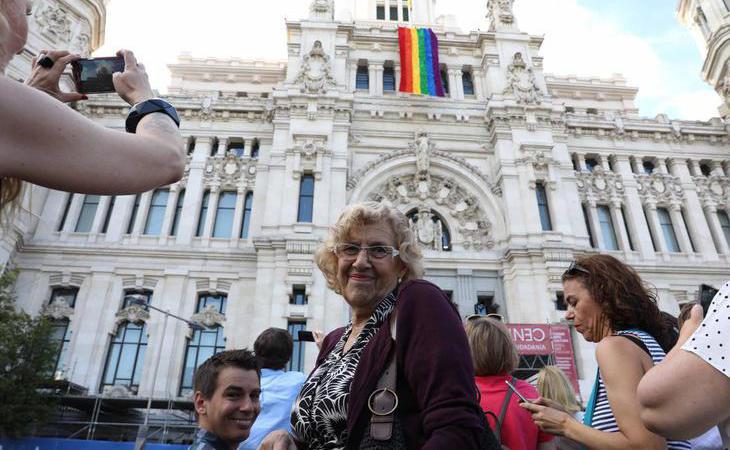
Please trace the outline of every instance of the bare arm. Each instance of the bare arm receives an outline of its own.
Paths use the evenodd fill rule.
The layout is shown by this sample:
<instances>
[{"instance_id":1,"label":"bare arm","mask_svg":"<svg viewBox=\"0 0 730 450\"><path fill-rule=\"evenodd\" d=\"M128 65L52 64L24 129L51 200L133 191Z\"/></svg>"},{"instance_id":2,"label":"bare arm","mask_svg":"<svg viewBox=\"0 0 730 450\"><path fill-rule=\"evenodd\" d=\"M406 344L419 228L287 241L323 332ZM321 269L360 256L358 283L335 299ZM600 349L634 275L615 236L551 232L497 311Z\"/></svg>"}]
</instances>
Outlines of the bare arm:
<instances>
[{"instance_id":1,"label":"bare arm","mask_svg":"<svg viewBox=\"0 0 730 450\"><path fill-rule=\"evenodd\" d=\"M108 129L86 118L45 94L0 75L0 96L3 100L0 106L0 176L10 176L51 188L90 194L125 194L143 192L158 186L176 182L182 175L185 159L184 146L174 122L164 114L150 114L140 121L137 134L133 135ZM142 100L148 93L130 87L141 77L146 78L143 67L134 72L135 61L124 74L115 74L115 84L125 100L132 102ZM126 91L119 86L120 81L129 83Z\"/></svg>"},{"instance_id":2,"label":"bare arm","mask_svg":"<svg viewBox=\"0 0 730 450\"><path fill-rule=\"evenodd\" d=\"M666 437L676 439L686 439L697 436L730 417L730 378L693 353L680 349L702 322L702 309L695 306L689 319L683 327L677 344L664 361L650 370L641 381L638 390L638 396L641 406L640 418L649 429Z\"/></svg>"},{"instance_id":3,"label":"bare arm","mask_svg":"<svg viewBox=\"0 0 730 450\"><path fill-rule=\"evenodd\" d=\"M609 433L594 429L579 422L566 413L541 405L522 404L522 407L533 412L533 421L545 431L563 436L580 443L593 450L637 450L666 449L666 442L663 438L652 433L643 426L639 418L639 406L636 397L636 389L645 370L644 367L651 364L649 357L638 347L627 339L619 337L607 337L600 342L597 351L597 358L607 392L610 405L620 429L620 432Z\"/></svg>"}]
</instances>

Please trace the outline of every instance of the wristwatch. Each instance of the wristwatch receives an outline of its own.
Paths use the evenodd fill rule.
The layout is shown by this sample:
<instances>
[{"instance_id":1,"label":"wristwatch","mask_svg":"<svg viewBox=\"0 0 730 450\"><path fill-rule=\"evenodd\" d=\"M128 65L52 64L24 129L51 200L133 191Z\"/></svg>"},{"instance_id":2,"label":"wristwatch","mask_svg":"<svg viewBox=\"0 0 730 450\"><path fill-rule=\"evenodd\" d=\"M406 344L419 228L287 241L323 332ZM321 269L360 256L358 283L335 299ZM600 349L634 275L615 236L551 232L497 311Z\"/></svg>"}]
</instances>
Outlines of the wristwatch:
<instances>
[{"instance_id":1,"label":"wristwatch","mask_svg":"<svg viewBox=\"0 0 730 450\"><path fill-rule=\"evenodd\" d=\"M129 133L135 133L139 122L144 117L149 114L160 112L165 114L171 118L179 128L180 123L180 119L175 108L169 103L159 98L153 98L135 104L130 110L126 119L126 131Z\"/></svg>"}]
</instances>

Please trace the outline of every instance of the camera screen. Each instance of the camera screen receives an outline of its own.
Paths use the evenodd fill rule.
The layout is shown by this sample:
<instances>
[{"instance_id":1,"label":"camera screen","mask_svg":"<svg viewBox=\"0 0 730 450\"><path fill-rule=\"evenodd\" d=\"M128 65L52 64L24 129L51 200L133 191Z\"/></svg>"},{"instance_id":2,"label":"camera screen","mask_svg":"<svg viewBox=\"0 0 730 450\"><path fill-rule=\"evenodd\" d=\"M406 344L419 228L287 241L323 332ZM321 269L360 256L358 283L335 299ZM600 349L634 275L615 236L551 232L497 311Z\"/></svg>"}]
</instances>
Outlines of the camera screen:
<instances>
[{"instance_id":1,"label":"camera screen","mask_svg":"<svg viewBox=\"0 0 730 450\"><path fill-rule=\"evenodd\" d=\"M113 80L112 73L124 71L124 60L120 57L113 57L109 58L103 58L85 59L79 60L74 63L74 76L77 86L78 91L84 93L93 93L114 92Z\"/></svg>"}]
</instances>

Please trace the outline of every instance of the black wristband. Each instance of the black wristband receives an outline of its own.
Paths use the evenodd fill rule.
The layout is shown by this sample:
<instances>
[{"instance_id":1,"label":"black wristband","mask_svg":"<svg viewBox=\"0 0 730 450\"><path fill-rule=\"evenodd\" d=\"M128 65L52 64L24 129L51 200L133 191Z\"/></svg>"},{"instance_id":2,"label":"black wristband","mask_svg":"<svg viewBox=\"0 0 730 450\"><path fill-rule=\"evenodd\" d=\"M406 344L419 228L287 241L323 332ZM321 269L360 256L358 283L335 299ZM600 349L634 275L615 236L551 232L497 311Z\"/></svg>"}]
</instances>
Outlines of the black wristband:
<instances>
[{"instance_id":1,"label":"black wristband","mask_svg":"<svg viewBox=\"0 0 730 450\"><path fill-rule=\"evenodd\" d=\"M133 106L129 112L126 121L126 131L129 133L135 133L138 125L142 118L149 114L160 112L165 114L171 118L179 128L180 123L180 119L175 109L170 103L158 98L154 98L139 103Z\"/></svg>"}]
</instances>

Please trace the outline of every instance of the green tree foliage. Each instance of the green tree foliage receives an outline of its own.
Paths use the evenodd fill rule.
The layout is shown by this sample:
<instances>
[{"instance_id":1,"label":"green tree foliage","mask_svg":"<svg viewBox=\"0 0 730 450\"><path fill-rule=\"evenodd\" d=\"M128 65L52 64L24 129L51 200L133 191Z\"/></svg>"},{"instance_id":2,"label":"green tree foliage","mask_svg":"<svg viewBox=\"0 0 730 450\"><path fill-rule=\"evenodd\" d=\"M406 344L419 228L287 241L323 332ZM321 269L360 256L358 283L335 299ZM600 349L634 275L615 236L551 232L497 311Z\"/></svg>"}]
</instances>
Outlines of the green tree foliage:
<instances>
[{"instance_id":1,"label":"green tree foliage","mask_svg":"<svg viewBox=\"0 0 730 450\"><path fill-rule=\"evenodd\" d=\"M59 344L50 340L51 321L43 316L34 318L16 308L13 288L17 274L11 271L0 275L0 437L20 437L31 433L36 425L48 419L55 406L53 399L43 387L49 385Z\"/></svg>"}]
</instances>

